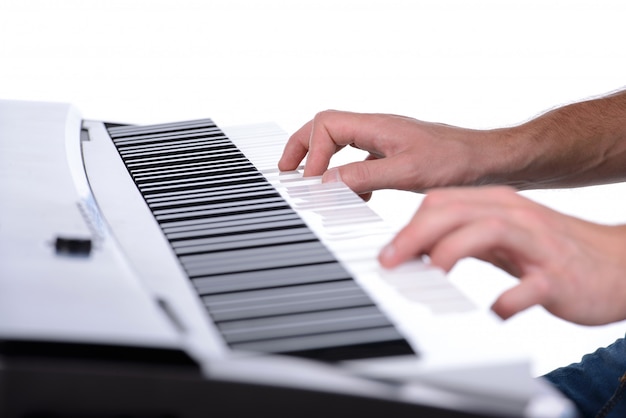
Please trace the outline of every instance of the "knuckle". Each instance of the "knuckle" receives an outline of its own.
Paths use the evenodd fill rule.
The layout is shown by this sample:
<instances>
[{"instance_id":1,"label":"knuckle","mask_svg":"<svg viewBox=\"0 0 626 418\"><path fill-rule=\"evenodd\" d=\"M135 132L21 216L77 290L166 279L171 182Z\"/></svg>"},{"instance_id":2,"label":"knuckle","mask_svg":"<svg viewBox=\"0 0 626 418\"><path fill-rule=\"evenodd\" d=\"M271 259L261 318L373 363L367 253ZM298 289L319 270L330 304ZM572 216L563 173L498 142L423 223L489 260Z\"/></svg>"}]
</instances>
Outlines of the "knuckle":
<instances>
[{"instance_id":1,"label":"knuckle","mask_svg":"<svg viewBox=\"0 0 626 418\"><path fill-rule=\"evenodd\" d=\"M337 111L332 109L327 109L316 113L315 117L314 115L314 120L317 121L322 121L327 119L331 117L337 113Z\"/></svg>"},{"instance_id":2,"label":"knuckle","mask_svg":"<svg viewBox=\"0 0 626 418\"><path fill-rule=\"evenodd\" d=\"M552 294L552 286L550 280L544 276L539 279L535 280L535 292L538 298L542 303L546 303L549 299Z\"/></svg>"},{"instance_id":3,"label":"knuckle","mask_svg":"<svg viewBox=\"0 0 626 418\"><path fill-rule=\"evenodd\" d=\"M356 163L350 163L340 168L340 176L342 181L355 192L360 194L363 193L370 193L373 189L371 179L372 174L369 166L361 162Z\"/></svg>"},{"instance_id":4,"label":"knuckle","mask_svg":"<svg viewBox=\"0 0 626 418\"><path fill-rule=\"evenodd\" d=\"M502 237L508 235L511 231L511 227L510 223L508 219L503 217L490 217L484 221L484 227L492 236L497 237Z\"/></svg>"},{"instance_id":5,"label":"knuckle","mask_svg":"<svg viewBox=\"0 0 626 418\"><path fill-rule=\"evenodd\" d=\"M518 224L528 229L544 228L546 226L550 223L545 213L530 207L524 206L511 209L510 214L511 218Z\"/></svg>"},{"instance_id":6,"label":"knuckle","mask_svg":"<svg viewBox=\"0 0 626 418\"><path fill-rule=\"evenodd\" d=\"M360 163L356 163L352 165L352 169L350 174L352 178L353 183L363 184L368 182L371 177L371 172L369 164Z\"/></svg>"},{"instance_id":7,"label":"knuckle","mask_svg":"<svg viewBox=\"0 0 626 418\"><path fill-rule=\"evenodd\" d=\"M426 209L435 208L440 206L446 203L449 199L448 194L445 190L441 189L433 189L427 193L422 202L421 206Z\"/></svg>"}]
</instances>

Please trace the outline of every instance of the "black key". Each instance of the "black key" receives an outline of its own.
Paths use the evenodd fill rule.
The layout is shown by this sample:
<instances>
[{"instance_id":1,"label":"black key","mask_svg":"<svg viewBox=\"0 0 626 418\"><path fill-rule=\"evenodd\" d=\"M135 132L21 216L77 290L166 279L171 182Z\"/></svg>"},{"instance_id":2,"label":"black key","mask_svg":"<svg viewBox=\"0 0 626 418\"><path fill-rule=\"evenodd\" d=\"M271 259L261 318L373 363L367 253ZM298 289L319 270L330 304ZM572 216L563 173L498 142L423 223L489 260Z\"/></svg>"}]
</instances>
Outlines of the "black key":
<instances>
[{"instance_id":1,"label":"black key","mask_svg":"<svg viewBox=\"0 0 626 418\"><path fill-rule=\"evenodd\" d=\"M186 272L227 343L237 349L288 354L330 360L408 353L413 351L378 308L297 214L211 120L201 120L140 127L107 127L121 157ZM328 194L328 200L337 203L339 197ZM307 188L294 193L308 193Z\"/></svg>"}]
</instances>

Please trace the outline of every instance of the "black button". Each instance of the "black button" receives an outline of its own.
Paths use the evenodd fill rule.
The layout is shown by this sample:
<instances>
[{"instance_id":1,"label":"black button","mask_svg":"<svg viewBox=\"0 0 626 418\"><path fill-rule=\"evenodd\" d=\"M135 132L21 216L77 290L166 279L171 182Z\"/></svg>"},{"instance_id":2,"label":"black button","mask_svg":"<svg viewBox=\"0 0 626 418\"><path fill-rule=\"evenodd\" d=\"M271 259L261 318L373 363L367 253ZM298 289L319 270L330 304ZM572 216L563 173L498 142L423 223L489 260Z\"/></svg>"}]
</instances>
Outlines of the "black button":
<instances>
[{"instance_id":1,"label":"black button","mask_svg":"<svg viewBox=\"0 0 626 418\"><path fill-rule=\"evenodd\" d=\"M90 255L92 248L92 239L77 238L57 237L55 244L55 249L57 254L72 255L81 255L85 256Z\"/></svg>"}]
</instances>

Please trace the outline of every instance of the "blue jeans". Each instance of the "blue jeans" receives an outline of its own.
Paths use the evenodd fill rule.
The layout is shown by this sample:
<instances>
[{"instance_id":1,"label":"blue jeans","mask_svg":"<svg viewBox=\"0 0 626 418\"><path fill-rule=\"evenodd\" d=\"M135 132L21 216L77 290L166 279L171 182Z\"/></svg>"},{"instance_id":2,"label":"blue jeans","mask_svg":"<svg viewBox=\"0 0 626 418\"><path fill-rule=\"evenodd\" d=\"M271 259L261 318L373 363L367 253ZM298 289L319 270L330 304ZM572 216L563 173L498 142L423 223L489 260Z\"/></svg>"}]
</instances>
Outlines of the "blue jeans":
<instances>
[{"instance_id":1,"label":"blue jeans","mask_svg":"<svg viewBox=\"0 0 626 418\"><path fill-rule=\"evenodd\" d=\"M626 417L626 339L622 338L605 348L601 348L591 354L587 354L582 358L581 362L557 369L543 376L577 405L580 413L583 417L611 418L616 417Z\"/></svg>"}]
</instances>

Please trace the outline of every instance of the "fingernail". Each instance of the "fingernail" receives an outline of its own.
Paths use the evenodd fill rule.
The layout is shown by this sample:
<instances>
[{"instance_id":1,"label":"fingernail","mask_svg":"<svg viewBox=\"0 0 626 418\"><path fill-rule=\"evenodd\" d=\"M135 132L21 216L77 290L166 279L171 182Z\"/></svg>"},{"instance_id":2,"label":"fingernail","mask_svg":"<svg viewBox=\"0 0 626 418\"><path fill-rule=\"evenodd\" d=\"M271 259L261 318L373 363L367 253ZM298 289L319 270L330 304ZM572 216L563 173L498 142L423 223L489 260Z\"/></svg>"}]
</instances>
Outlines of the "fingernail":
<instances>
[{"instance_id":1,"label":"fingernail","mask_svg":"<svg viewBox=\"0 0 626 418\"><path fill-rule=\"evenodd\" d=\"M336 169L331 169L326 172L323 176L322 181L324 183L329 183L340 182L342 181L341 176L338 169L334 168Z\"/></svg>"}]
</instances>

